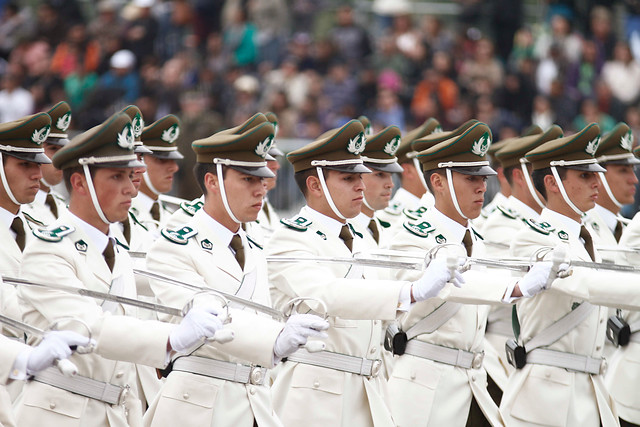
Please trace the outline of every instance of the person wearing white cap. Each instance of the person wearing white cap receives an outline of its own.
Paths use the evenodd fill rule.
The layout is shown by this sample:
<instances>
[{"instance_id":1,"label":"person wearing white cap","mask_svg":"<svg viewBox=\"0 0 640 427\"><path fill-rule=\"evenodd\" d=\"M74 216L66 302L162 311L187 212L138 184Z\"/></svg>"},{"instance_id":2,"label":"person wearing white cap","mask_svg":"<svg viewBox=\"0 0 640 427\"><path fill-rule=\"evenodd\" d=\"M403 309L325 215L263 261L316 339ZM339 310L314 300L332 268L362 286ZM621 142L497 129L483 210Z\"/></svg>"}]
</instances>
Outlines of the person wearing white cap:
<instances>
[{"instance_id":1,"label":"person wearing white cap","mask_svg":"<svg viewBox=\"0 0 640 427\"><path fill-rule=\"evenodd\" d=\"M130 50L119 50L113 54L110 60L110 70L103 75L98 82L97 89L105 91L118 91L122 93L120 96L123 101L127 103L132 103L137 100L139 93L139 77L134 68L136 61L136 56Z\"/></svg>"}]
</instances>

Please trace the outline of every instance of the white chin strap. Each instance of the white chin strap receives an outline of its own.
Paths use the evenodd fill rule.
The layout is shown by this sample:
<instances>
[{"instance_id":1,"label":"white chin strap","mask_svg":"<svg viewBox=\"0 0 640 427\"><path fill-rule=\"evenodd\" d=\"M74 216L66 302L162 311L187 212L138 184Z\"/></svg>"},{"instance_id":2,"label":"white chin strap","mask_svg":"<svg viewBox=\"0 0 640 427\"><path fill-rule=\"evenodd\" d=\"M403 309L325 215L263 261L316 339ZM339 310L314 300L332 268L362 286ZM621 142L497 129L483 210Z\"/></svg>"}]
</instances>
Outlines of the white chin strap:
<instances>
[{"instance_id":1,"label":"white chin strap","mask_svg":"<svg viewBox=\"0 0 640 427\"><path fill-rule=\"evenodd\" d=\"M521 168L523 172L526 184L533 198L542 210L545 208L545 204L541 201L533 184L526 163L521 162Z\"/></svg>"},{"instance_id":2,"label":"white chin strap","mask_svg":"<svg viewBox=\"0 0 640 427\"><path fill-rule=\"evenodd\" d=\"M330 207L336 216L341 219L348 220L338 209L334 203L325 181L323 171L321 167L316 167L317 174L320 181L321 187L324 193L328 203Z\"/></svg>"},{"instance_id":3,"label":"white chin strap","mask_svg":"<svg viewBox=\"0 0 640 427\"><path fill-rule=\"evenodd\" d=\"M3 186L8 196L13 203L17 205L22 205L16 199L13 194L8 183L6 175L4 168L4 161L2 153L0 151L0 176L2 183Z\"/></svg>"},{"instance_id":4,"label":"white chin strap","mask_svg":"<svg viewBox=\"0 0 640 427\"><path fill-rule=\"evenodd\" d=\"M598 172L599 175L604 187L607 194L611 200L618 208L622 208L623 205L616 199L609 185L604 172Z\"/></svg>"},{"instance_id":5,"label":"white chin strap","mask_svg":"<svg viewBox=\"0 0 640 427\"><path fill-rule=\"evenodd\" d=\"M453 184L451 169L450 168L446 168L446 175L449 189L454 206L456 210L464 219L468 220L468 217L462 212L458 202L457 198Z\"/></svg>"},{"instance_id":6,"label":"white chin strap","mask_svg":"<svg viewBox=\"0 0 640 427\"><path fill-rule=\"evenodd\" d=\"M555 166L551 166L550 168L555 179L558 185L560 192L562 196L565 201L573 211L581 217L584 215L584 212L579 209L569 198Z\"/></svg>"},{"instance_id":7,"label":"white chin strap","mask_svg":"<svg viewBox=\"0 0 640 427\"><path fill-rule=\"evenodd\" d=\"M153 193L157 196L161 195L160 194L160 192L154 187L148 174L148 170L143 173L143 178L146 185L152 193Z\"/></svg>"},{"instance_id":8,"label":"white chin strap","mask_svg":"<svg viewBox=\"0 0 640 427\"><path fill-rule=\"evenodd\" d=\"M240 222L233 213L229 205L226 193L223 175L222 170L222 164L218 163L216 166L216 171L218 180L220 184L220 189L223 205L226 211L234 222L241 224L241 220Z\"/></svg>"},{"instance_id":9,"label":"white chin strap","mask_svg":"<svg viewBox=\"0 0 640 427\"><path fill-rule=\"evenodd\" d=\"M95 209L98 215L103 222L108 225L113 223L107 219L100 205L96 194L95 189L89 169L89 166L86 164L83 165L83 170L88 187L91 199Z\"/></svg>"},{"instance_id":10,"label":"white chin strap","mask_svg":"<svg viewBox=\"0 0 640 427\"><path fill-rule=\"evenodd\" d=\"M416 170L419 177L419 179L423 186L426 191L429 192L428 187L418 159L415 156L412 160L414 166Z\"/></svg>"}]
</instances>

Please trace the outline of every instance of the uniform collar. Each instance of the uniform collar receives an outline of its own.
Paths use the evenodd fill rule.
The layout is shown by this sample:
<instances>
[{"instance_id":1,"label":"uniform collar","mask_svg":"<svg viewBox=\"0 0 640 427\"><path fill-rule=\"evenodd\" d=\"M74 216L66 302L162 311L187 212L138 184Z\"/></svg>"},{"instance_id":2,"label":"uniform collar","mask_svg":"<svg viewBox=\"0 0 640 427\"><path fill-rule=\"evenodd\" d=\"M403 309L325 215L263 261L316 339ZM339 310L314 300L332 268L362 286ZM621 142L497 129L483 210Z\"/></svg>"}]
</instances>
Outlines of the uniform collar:
<instances>
[{"instance_id":1,"label":"uniform collar","mask_svg":"<svg viewBox=\"0 0 640 427\"><path fill-rule=\"evenodd\" d=\"M35 204L40 205L44 205L46 201L46 198L49 193L41 189L39 189L36 195L34 200Z\"/></svg>"},{"instance_id":2,"label":"uniform collar","mask_svg":"<svg viewBox=\"0 0 640 427\"><path fill-rule=\"evenodd\" d=\"M203 223L212 232L213 232L217 239L226 246L229 246L233 237L235 233L232 232L226 227L221 224L207 213L204 209L201 209L193 216ZM240 227L238 233L243 229Z\"/></svg>"},{"instance_id":3,"label":"uniform collar","mask_svg":"<svg viewBox=\"0 0 640 427\"><path fill-rule=\"evenodd\" d=\"M351 220L351 221L356 223L362 227L362 228L366 228L368 227L370 222L373 218L374 217L370 217L362 212L360 212L356 217Z\"/></svg>"},{"instance_id":4,"label":"uniform collar","mask_svg":"<svg viewBox=\"0 0 640 427\"><path fill-rule=\"evenodd\" d=\"M394 196L394 200L397 196L397 198L404 201L412 209L420 205L420 199L402 187L399 187Z\"/></svg>"},{"instance_id":5,"label":"uniform collar","mask_svg":"<svg viewBox=\"0 0 640 427\"><path fill-rule=\"evenodd\" d=\"M517 198L513 196L509 196L507 200L511 207L517 212L525 219L533 219L536 221L538 221L541 215L539 214L529 206Z\"/></svg>"},{"instance_id":6,"label":"uniform collar","mask_svg":"<svg viewBox=\"0 0 640 427\"><path fill-rule=\"evenodd\" d=\"M150 212L153 204L153 203L157 201L152 199L152 198L145 194L141 191L139 191L137 196L134 199L137 206L139 206L139 210L142 212Z\"/></svg>"},{"instance_id":7,"label":"uniform collar","mask_svg":"<svg viewBox=\"0 0 640 427\"><path fill-rule=\"evenodd\" d=\"M96 228L69 211L68 213L77 224L92 242L96 247L101 254L106 247L108 242L111 238L115 243L115 239L112 234L111 228L109 228L109 235L105 234L101 231Z\"/></svg>"},{"instance_id":8,"label":"uniform collar","mask_svg":"<svg viewBox=\"0 0 640 427\"><path fill-rule=\"evenodd\" d=\"M580 231L582 224L564 215L550 209L544 208L540 216L541 221L549 220L553 224L561 225L563 229L571 235L577 237L580 235Z\"/></svg>"},{"instance_id":9,"label":"uniform collar","mask_svg":"<svg viewBox=\"0 0 640 427\"><path fill-rule=\"evenodd\" d=\"M16 216L20 217L23 222L23 224L25 220L20 209L17 215L14 214L1 207L0 208L0 222L6 229L10 229L11 225L13 221Z\"/></svg>"},{"instance_id":10,"label":"uniform collar","mask_svg":"<svg viewBox=\"0 0 640 427\"><path fill-rule=\"evenodd\" d=\"M332 235L339 236L341 230L344 224L317 211L313 209L308 206L304 206L301 210L301 215L306 218L320 225L323 231L327 231Z\"/></svg>"},{"instance_id":11,"label":"uniform collar","mask_svg":"<svg viewBox=\"0 0 640 427\"><path fill-rule=\"evenodd\" d=\"M471 231L471 237L475 233L471 230L469 220L466 227L457 222L440 212L437 208L433 207L430 210L434 218L438 223L443 225L447 230L448 234L452 236L454 242L462 242L462 241L467 230Z\"/></svg>"},{"instance_id":12,"label":"uniform collar","mask_svg":"<svg viewBox=\"0 0 640 427\"><path fill-rule=\"evenodd\" d=\"M597 204L596 204L593 210L600 216L612 233L614 232L617 225L618 220L618 216L614 213L607 209Z\"/></svg>"}]
</instances>

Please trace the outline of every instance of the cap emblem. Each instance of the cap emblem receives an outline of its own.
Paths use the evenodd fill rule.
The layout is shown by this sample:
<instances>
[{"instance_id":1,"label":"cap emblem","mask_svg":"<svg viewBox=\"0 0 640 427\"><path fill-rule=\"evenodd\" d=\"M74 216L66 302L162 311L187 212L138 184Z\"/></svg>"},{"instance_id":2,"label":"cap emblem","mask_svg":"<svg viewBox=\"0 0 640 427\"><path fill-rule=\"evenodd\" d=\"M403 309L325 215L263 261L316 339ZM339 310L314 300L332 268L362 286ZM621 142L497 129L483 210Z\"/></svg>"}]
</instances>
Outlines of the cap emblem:
<instances>
[{"instance_id":1,"label":"cap emblem","mask_svg":"<svg viewBox=\"0 0 640 427\"><path fill-rule=\"evenodd\" d=\"M365 148L364 139L364 133L360 132L354 138L350 139L347 147L347 151L355 155L358 155L363 152Z\"/></svg>"},{"instance_id":2,"label":"cap emblem","mask_svg":"<svg viewBox=\"0 0 640 427\"><path fill-rule=\"evenodd\" d=\"M71 120L72 115L70 111L60 117L56 122L56 127L62 131L66 131L69 127Z\"/></svg>"},{"instance_id":3,"label":"cap emblem","mask_svg":"<svg viewBox=\"0 0 640 427\"><path fill-rule=\"evenodd\" d=\"M161 140L167 143L171 144L176 141L179 136L180 132L179 125L175 124L170 127L162 132L161 136Z\"/></svg>"},{"instance_id":4,"label":"cap emblem","mask_svg":"<svg viewBox=\"0 0 640 427\"><path fill-rule=\"evenodd\" d=\"M117 140L117 144L121 147L128 150L132 150L134 146L134 136L133 136L131 124L127 123L123 129L119 134L118 132Z\"/></svg>"},{"instance_id":5,"label":"cap emblem","mask_svg":"<svg viewBox=\"0 0 640 427\"><path fill-rule=\"evenodd\" d=\"M383 150L384 152L390 156L394 156L399 146L400 142L400 138L396 136L391 141L386 144Z\"/></svg>"},{"instance_id":6,"label":"cap emblem","mask_svg":"<svg viewBox=\"0 0 640 427\"><path fill-rule=\"evenodd\" d=\"M594 156L597 150L598 146L600 142L600 137L598 134L598 136L588 143L586 147L585 148L585 152L590 155Z\"/></svg>"},{"instance_id":7,"label":"cap emblem","mask_svg":"<svg viewBox=\"0 0 640 427\"><path fill-rule=\"evenodd\" d=\"M373 133L373 128L371 124L367 124L365 127L365 135L372 135Z\"/></svg>"},{"instance_id":8,"label":"cap emblem","mask_svg":"<svg viewBox=\"0 0 640 427\"><path fill-rule=\"evenodd\" d=\"M633 147L633 142L634 138L633 134L631 130L629 130L626 134L622 136L620 140L620 147L627 151L631 151Z\"/></svg>"},{"instance_id":9,"label":"cap emblem","mask_svg":"<svg viewBox=\"0 0 640 427\"><path fill-rule=\"evenodd\" d=\"M481 157L485 155L489 148L491 144L491 139L489 133L485 132L478 140L474 141L473 146L472 144L471 152L476 155Z\"/></svg>"},{"instance_id":10,"label":"cap emblem","mask_svg":"<svg viewBox=\"0 0 640 427\"><path fill-rule=\"evenodd\" d=\"M140 136L142 134L144 127L144 121L141 115L139 113L134 116L134 117L132 121L133 132L133 136L136 138Z\"/></svg>"},{"instance_id":11,"label":"cap emblem","mask_svg":"<svg viewBox=\"0 0 640 427\"><path fill-rule=\"evenodd\" d=\"M256 146L255 151L256 154L261 157L264 158L270 149L273 142L273 135L270 135L266 138Z\"/></svg>"},{"instance_id":12,"label":"cap emblem","mask_svg":"<svg viewBox=\"0 0 640 427\"><path fill-rule=\"evenodd\" d=\"M437 125L433 130L431 133L431 134L435 134L442 133L444 132L442 127L439 125Z\"/></svg>"},{"instance_id":13,"label":"cap emblem","mask_svg":"<svg viewBox=\"0 0 640 427\"><path fill-rule=\"evenodd\" d=\"M32 142L36 144L37 145L41 145L47 138L49 134L50 130L50 125L45 125L44 127L38 130L34 130L34 131L31 137Z\"/></svg>"}]
</instances>

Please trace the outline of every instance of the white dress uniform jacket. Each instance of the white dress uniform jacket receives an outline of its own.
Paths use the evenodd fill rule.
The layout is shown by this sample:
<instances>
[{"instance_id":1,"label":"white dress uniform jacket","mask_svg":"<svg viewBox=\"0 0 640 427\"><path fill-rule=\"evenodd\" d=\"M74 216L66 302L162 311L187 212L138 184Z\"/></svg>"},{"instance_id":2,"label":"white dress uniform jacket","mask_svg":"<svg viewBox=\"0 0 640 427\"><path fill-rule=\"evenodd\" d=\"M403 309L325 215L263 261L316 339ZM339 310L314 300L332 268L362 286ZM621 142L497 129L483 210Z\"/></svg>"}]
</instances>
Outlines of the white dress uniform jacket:
<instances>
[{"instance_id":1,"label":"white dress uniform jacket","mask_svg":"<svg viewBox=\"0 0 640 427\"><path fill-rule=\"evenodd\" d=\"M155 238L159 237L160 230L168 220L171 214L171 212L166 208L164 203L160 200L153 200L152 198L140 191L136 197L132 199L131 210L139 222L147 228L153 234ZM151 210L154 203L159 203L159 210L160 220L158 221L154 220L151 213Z\"/></svg>"},{"instance_id":2,"label":"white dress uniform jacket","mask_svg":"<svg viewBox=\"0 0 640 427\"><path fill-rule=\"evenodd\" d=\"M380 359L382 326L382 321L396 318L401 291L406 283L383 280L363 280L362 268L343 264L322 264L306 261L294 262L274 262L269 264L269 277L275 306L281 308L290 299L296 297L308 297L321 300L327 305L330 325L325 343L327 351L368 359ZM386 405L384 385L379 376L367 377L337 370L288 361L284 363L273 386L276 411L286 426L395 426ZM281 221L287 226L279 228L271 238L268 249L269 256L334 257L351 257L352 253L338 236L342 224L305 206L295 218ZM362 250L362 236L355 234L353 244L353 253ZM317 305L310 303L310 308L317 311Z\"/></svg>"},{"instance_id":3,"label":"white dress uniform jacket","mask_svg":"<svg viewBox=\"0 0 640 427\"><path fill-rule=\"evenodd\" d=\"M88 324L97 343L96 352L89 354L74 354L70 359L78 368L78 375L124 387L130 384L133 388L123 406L112 405L35 381L26 384L23 393L16 403L16 417L19 425L84 426L136 426L141 424L140 402L135 393L135 369L132 362L162 367L167 363L167 342L172 325L138 320L134 307L96 300L75 294L38 287L24 287L19 288L20 303L23 309L23 321L44 330L57 319L68 317L80 319ZM61 284L136 298L135 285L129 256L123 248L117 246L113 272L110 271L102 255L108 240L107 236L67 211L61 218L49 227L35 233L39 238L32 239L25 251L20 276L41 283ZM87 333L76 326L78 333Z\"/></svg>"},{"instance_id":4,"label":"white dress uniform jacket","mask_svg":"<svg viewBox=\"0 0 640 427\"><path fill-rule=\"evenodd\" d=\"M33 202L21 206L21 210L33 218L40 222L45 226L51 224L57 220L57 218L46 203L46 198L49 193L42 190L39 190ZM66 203L63 197L53 191L49 192L52 196L58 212L58 218L66 209Z\"/></svg>"},{"instance_id":5,"label":"white dress uniform jacket","mask_svg":"<svg viewBox=\"0 0 640 427\"><path fill-rule=\"evenodd\" d=\"M423 205L429 206L433 206L434 202L433 195L427 191L421 198L417 197L402 187L398 188L390 202L388 207L378 212L377 215L380 219L391 224L392 229L397 225L401 225L406 218L403 218L402 213L405 210L414 210Z\"/></svg>"},{"instance_id":6,"label":"white dress uniform jacket","mask_svg":"<svg viewBox=\"0 0 640 427\"><path fill-rule=\"evenodd\" d=\"M176 230L163 229L162 236L151 248L147 257L147 266L149 270L167 275L190 284L225 292L269 306L271 301L267 281L266 261L261 249L249 240L243 231L239 230L245 253L245 267L241 269L229 247L233 233L212 218L201 208L187 224ZM174 426L184 423L201 426L215 426L252 427L254 420L261 426L282 426L273 411L270 387L264 385L244 384L175 370L170 373L157 397L145 415L145 426ZM232 313L233 320L227 327L235 331L235 340L225 344L214 343L205 345L195 351L193 355L222 361L266 367L273 366L273 345L283 327L282 323L273 320L269 317L238 306ZM184 307L194 296L194 291L151 279L150 284L160 303L178 308Z\"/></svg>"}]
</instances>

